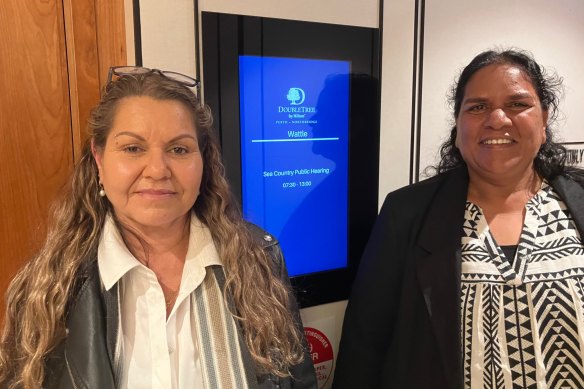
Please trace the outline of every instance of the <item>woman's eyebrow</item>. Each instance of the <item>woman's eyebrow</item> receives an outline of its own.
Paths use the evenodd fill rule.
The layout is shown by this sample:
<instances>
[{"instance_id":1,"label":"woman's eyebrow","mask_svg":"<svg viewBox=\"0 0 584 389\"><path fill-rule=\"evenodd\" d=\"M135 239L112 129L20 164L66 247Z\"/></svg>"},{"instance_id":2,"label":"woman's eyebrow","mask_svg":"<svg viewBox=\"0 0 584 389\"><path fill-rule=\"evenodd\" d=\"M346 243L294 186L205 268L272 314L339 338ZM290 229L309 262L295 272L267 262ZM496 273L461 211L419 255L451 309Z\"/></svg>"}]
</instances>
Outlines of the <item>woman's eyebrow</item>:
<instances>
[{"instance_id":1,"label":"woman's eyebrow","mask_svg":"<svg viewBox=\"0 0 584 389\"><path fill-rule=\"evenodd\" d=\"M188 134L182 134L177 136L169 141L169 143L175 142L182 139L187 138L189 138L195 141L197 141L197 140L196 136L186 133Z\"/></svg>"},{"instance_id":2,"label":"woman's eyebrow","mask_svg":"<svg viewBox=\"0 0 584 389\"><path fill-rule=\"evenodd\" d=\"M117 138L121 136L128 136L133 137L141 141L145 141L146 139L140 135L132 132L130 131L121 131L123 132L117 133L113 138ZM193 140L197 141L197 139L194 135L190 134L181 134L171 139L167 142L170 143L175 142L181 139L185 138L189 138Z\"/></svg>"},{"instance_id":3,"label":"woman's eyebrow","mask_svg":"<svg viewBox=\"0 0 584 389\"><path fill-rule=\"evenodd\" d=\"M520 93L511 94L513 95L509 96L509 99L514 100L529 99L533 99L533 95L528 92L518 92Z\"/></svg>"},{"instance_id":4,"label":"woman's eyebrow","mask_svg":"<svg viewBox=\"0 0 584 389\"><path fill-rule=\"evenodd\" d=\"M143 141L146 139L141 136L137 134L130 131L123 131L118 133L113 137L116 138L117 138L121 136L128 136L133 137L139 140Z\"/></svg>"},{"instance_id":5,"label":"woman's eyebrow","mask_svg":"<svg viewBox=\"0 0 584 389\"><path fill-rule=\"evenodd\" d=\"M471 97L463 100L463 104L472 103L483 103L489 100L487 98L479 97Z\"/></svg>"}]
</instances>

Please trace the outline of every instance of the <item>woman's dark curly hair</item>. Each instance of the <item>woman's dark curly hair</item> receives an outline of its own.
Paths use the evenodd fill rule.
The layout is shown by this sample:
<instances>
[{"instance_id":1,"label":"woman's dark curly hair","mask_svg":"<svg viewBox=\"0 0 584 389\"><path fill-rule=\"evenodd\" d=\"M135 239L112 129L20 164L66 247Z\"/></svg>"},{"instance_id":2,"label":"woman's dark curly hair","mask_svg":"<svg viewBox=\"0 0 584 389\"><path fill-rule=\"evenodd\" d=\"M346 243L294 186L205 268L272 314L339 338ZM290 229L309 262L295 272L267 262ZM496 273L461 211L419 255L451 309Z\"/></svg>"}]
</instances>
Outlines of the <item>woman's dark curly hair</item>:
<instances>
[{"instance_id":1,"label":"woman's dark curly hair","mask_svg":"<svg viewBox=\"0 0 584 389\"><path fill-rule=\"evenodd\" d=\"M521 50L513 49L507 49L502 51L492 50L485 51L477 55L462 71L458 79L453 86L449 95L449 103L453 107L454 123L458 117L467 84L474 74L481 69L492 64L508 64L518 67L528 77L537 93L543 110L548 112L548 123L546 127L546 141L540 148L533 163L536 171L542 178L551 179L566 171L566 149L560 144L555 142L550 124L554 123L559 113L558 107L561 94L563 90L561 77L554 73L547 73L545 69L534 60L531 54ZM449 137L440 147L440 162L432 168L437 174L461 166L466 166L459 149L455 145L457 134L457 128L455 123Z\"/></svg>"}]
</instances>

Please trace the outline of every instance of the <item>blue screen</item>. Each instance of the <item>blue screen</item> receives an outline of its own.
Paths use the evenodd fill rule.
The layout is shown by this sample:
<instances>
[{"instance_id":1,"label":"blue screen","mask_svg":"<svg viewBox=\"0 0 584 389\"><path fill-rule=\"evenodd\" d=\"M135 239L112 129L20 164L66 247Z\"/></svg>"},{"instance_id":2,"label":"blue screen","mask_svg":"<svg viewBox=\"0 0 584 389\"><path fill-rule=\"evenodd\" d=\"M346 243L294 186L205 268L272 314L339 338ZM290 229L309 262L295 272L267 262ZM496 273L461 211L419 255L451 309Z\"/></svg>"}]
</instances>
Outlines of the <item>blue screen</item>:
<instances>
[{"instance_id":1,"label":"blue screen","mask_svg":"<svg viewBox=\"0 0 584 389\"><path fill-rule=\"evenodd\" d=\"M249 220L263 227L279 239L285 256L289 274L293 276L346 267L347 263L349 88L350 61L247 56L239 56L242 178L242 198L244 215Z\"/></svg>"}]
</instances>

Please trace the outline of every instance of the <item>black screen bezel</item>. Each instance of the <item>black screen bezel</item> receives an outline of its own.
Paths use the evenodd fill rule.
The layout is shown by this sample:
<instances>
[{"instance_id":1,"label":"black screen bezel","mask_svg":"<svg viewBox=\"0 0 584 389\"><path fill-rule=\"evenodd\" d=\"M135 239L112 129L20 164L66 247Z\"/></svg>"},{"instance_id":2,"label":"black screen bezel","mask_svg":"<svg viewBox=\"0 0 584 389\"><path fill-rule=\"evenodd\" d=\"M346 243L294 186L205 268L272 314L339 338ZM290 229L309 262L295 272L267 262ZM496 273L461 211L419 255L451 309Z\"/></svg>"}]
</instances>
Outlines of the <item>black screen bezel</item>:
<instances>
[{"instance_id":1,"label":"black screen bezel","mask_svg":"<svg viewBox=\"0 0 584 389\"><path fill-rule=\"evenodd\" d=\"M347 299L359 264L359 260L376 217L378 208L379 156L379 29L289 20L209 12L202 13L203 78L202 83L205 103L211 107L215 119L214 126L220 138L226 173L235 196L241 201L241 169L239 87L239 55L250 55L276 57L343 60L351 62L350 89L349 154L348 267L293 277L291 281L301 308Z\"/></svg>"}]
</instances>

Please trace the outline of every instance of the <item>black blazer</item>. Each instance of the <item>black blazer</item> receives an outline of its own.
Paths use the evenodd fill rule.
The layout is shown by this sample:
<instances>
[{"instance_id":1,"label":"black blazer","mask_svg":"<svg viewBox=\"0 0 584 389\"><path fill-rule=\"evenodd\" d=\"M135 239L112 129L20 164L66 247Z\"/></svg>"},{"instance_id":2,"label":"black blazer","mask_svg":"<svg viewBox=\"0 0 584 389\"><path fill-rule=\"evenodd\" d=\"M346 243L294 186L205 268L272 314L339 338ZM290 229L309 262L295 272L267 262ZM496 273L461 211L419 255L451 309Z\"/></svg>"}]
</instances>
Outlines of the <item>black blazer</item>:
<instances>
[{"instance_id":1,"label":"black blazer","mask_svg":"<svg viewBox=\"0 0 584 389\"><path fill-rule=\"evenodd\" d=\"M393 192L387 196L363 256L346 311L333 385L333 389L433 388L463 388L463 380L460 335L460 253L463 221L468 187L467 169L456 169ZM581 233L584 237L584 190L581 185L565 177L558 177L550 183L566 203Z\"/></svg>"}]
</instances>

